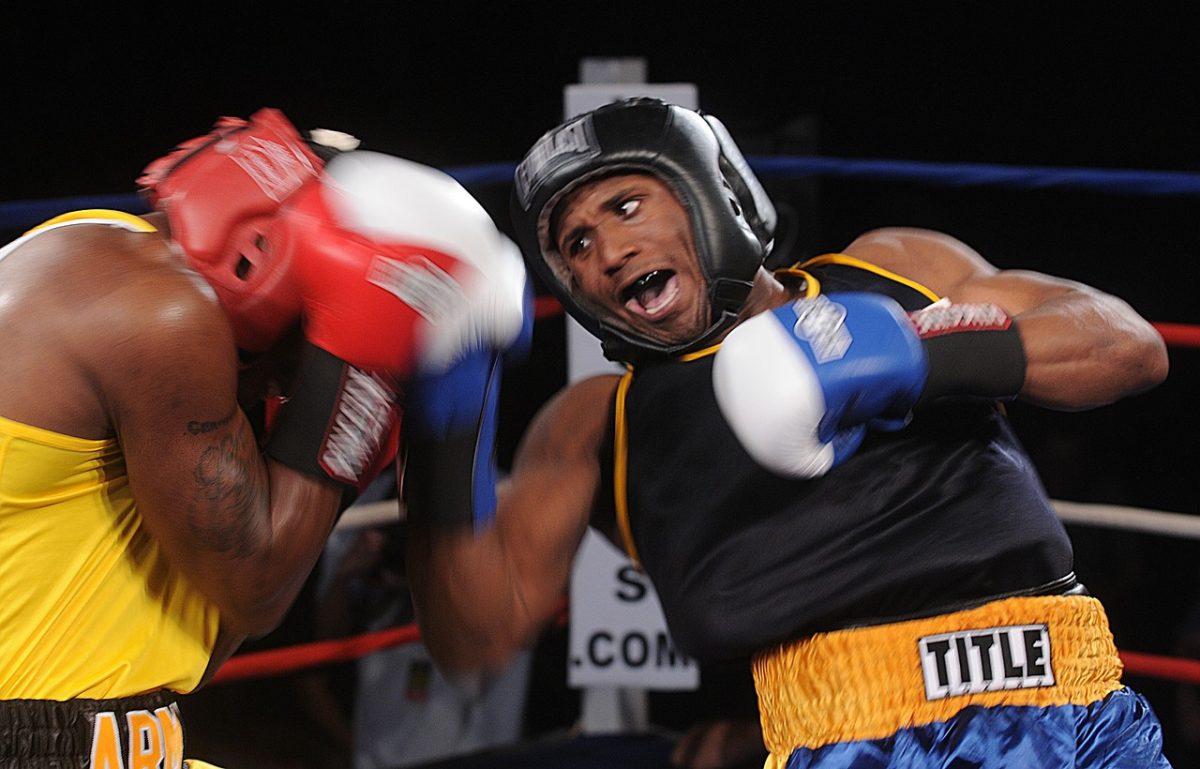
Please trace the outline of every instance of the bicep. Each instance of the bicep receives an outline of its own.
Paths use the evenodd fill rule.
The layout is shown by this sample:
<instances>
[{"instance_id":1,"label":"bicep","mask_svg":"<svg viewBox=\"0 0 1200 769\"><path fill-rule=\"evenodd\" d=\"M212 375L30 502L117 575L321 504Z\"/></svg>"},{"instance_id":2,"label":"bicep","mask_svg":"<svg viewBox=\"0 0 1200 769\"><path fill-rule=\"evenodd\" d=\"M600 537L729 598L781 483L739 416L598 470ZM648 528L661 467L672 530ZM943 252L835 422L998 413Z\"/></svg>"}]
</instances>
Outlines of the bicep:
<instances>
[{"instance_id":1,"label":"bicep","mask_svg":"<svg viewBox=\"0 0 1200 769\"><path fill-rule=\"evenodd\" d=\"M498 534L506 541L506 549L519 566L519 571L530 585L555 585L564 577L588 524L598 483L597 476L585 463L574 461L561 461L531 467L513 476L500 490L496 526Z\"/></svg>"},{"instance_id":2,"label":"bicep","mask_svg":"<svg viewBox=\"0 0 1200 769\"><path fill-rule=\"evenodd\" d=\"M237 362L232 334L219 310L194 302L183 301L168 307L155 306L139 322L138 331L113 348L102 386L126 462L135 500L146 527L188 573L213 566L212 559L240 559L252 554L256 539L268 533L257 530L268 501L266 472L252 431L237 404Z\"/></svg>"},{"instance_id":3,"label":"bicep","mask_svg":"<svg viewBox=\"0 0 1200 769\"><path fill-rule=\"evenodd\" d=\"M539 558L531 558L526 568L534 573L548 567L557 576L565 576L563 569L568 568L602 496L601 448L604 442L616 378L603 377L578 384L558 396L541 411L528 430L515 457L512 475L502 489L497 520L502 532L532 539L535 546L523 552L540 554Z\"/></svg>"},{"instance_id":4,"label":"bicep","mask_svg":"<svg viewBox=\"0 0 1200 769\"><path fill-rule=\"evenodd\" d=\"M1148 388L1166 376L1166 351L1153 327L1121 299L1076 281L1025 270L999 270L968 246L945 234L919 230L889 229L866 234L849 247L846 252L921 283L937 294L957 304L990 303L999 306L1016 320L1028 365L1021 397L1051 408L1068 409L1090 408Z\"/></svg>"},{"instance_id":5,"label":"bicep","mask_svg":"<svg viewBox=\"0 0 1200 769\"><path fill-rule=\"evenodd\" d=\"M865 233L844 249L847 254L871 263L921 284L937 295L956 303L993 303L1015 317L1060 297L1093 293L1088 287L1076 282L1026 270L1000 270L967 244L945 233L914 228L886 228Z\"/></svg>"}]
</instances>

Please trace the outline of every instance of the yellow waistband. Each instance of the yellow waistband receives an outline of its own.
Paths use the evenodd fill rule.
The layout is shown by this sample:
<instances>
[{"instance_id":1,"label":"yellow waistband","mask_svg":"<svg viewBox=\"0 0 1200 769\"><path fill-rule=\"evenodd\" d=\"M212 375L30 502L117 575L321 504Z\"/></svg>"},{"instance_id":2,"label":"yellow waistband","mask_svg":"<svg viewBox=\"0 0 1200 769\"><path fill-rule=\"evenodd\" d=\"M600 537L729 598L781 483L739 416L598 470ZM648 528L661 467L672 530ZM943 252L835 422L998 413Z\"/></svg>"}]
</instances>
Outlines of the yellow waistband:
<instances>
[{"instance_id":1,"label":"yellow waistband","mask_svg":"<svg viewBox=\"0 0 1200 769\"><path fill-rule=\"evenodd\" d=\"M923 619L818 634L756 657L753 668L765 741L774 761L784 761L796 746L814 748L837 742L885 738L903 728L944 721L966 706L1049 706L1091 703L1120 688L1121 665L1101 603L1084 595L1001 599L973 609Z\"/></svg>"}]
</instances>

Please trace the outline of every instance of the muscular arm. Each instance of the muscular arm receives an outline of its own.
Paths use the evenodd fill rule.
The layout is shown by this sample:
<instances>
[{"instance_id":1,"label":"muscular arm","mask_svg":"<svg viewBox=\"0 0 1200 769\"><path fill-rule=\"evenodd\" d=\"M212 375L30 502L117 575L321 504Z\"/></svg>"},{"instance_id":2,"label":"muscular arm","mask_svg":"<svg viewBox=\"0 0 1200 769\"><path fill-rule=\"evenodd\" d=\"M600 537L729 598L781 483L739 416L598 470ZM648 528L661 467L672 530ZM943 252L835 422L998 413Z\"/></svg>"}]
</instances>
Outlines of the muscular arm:
<instances>
[{"instance_id":1,"label":"muscular arm","mask_svg":"<svg viewBox=\"0 0 1200 769\"><path fill-rule=\"evenodd\" d=\"M416 516L410 522L407 559L411 588L427 646L443 670L458 670L500 667L516 651L530 643L559 607L567 586L573 558L585 532L600 489L600 450L617 378L597 377L572 386L551 400L533 420L517 452L511 477L500 486L495 524L481 534L464 529L438 530Z\"/></svg>"},{"instance_id":2,"label":"muscular arm","mask_svg":"<svg viewBox=\"0 0 1200 769\"><path fill-rule=\"evenodd\" d=\"M1083 284L1030 271L997 269L969 247L948 235L925 230L890 228L869 232L851 243L844 252L918 282L955 303L994 303L1015 318L1027 358L1027 371L1020 398L1039 405L1062 410L1077 410L1099 406L1150 388L1165 379L1168 366L1166 348L1159 334L1123 300Z\"/></svg>"},{"instance_id":3,"label":"muscular arm","mask_svg":"<svg viewBox=\"0 0 1200 769\"><path fill-rule=\"evenodd\" d=\"M251 429L237 402L237 362L233 337L221 309L175 272L148 276L121 290L107 340L93 369L127 462L131 487L145 525L171 561L220 609L224 635L237 637L264 633L278 624L308 575L335 520L341 488L263 459Z\"/></svg>"}]
</instances>

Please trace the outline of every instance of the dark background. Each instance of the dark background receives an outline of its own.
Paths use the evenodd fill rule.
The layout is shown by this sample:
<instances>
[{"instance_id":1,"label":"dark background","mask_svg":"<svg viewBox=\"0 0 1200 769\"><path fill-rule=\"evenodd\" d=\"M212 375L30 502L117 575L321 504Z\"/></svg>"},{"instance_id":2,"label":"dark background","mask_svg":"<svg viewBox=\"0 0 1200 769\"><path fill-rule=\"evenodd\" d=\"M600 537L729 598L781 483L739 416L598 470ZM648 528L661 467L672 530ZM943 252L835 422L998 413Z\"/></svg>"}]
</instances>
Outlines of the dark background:
<instances>
[{"instance_id":1,"label":"dark background","mask_svg":"<svg viewBox=\"0 0 1200 769\"><path fill-rule=\"evenodd\" d=\"M280 107L302 128L329 127L353 132L369 147L443 167L514 161L561 116L563 86L576 81L583 56L645 57L650 82L696 82L702 108L721 117L749 155L783 154L1116 169L1200 171L1200 65L1194 25L1184 3L1105 13L1086 3L861 2L729 3L705 12L697 3L445 3L331 4L324 10L302 10L298 5L241 3L179 9L173 4L96 4L69 12L41 9L37 24L9 26L0 101L0 201L130 192L141 166L182 139L204 133L218 114L245 115L262 106ZM1025 267L1076 279L1120 295L1151 320L1198 323L1200 223L1195 200L1053 190L935 189L911 183L769 179L768 186L793 224L784 240L790 259L839 248L867 228L897 224L933 227L961 237L1000 267ZM1174 348L1170 379L1154 391L1093 412L1059 415L1015 404L1011 413L1055 498L1131 505L1187 513L1198 510L1193 393L1200 384L1200 352ZM1108 605L1119 647L1157 653L1195 653L1198 549L1191 541L1073 526L1079 575ZM530 412L563 381L560 320L539 323L537 363L511 371L501 453L509 453ZM1162 681L1129 676L1161 712L1176 765L1190 766L1200 730L1178 698L1192 693ZM505 229L506 187L473 189Z\"/></svg>"},{"instance_id":2,"label":"dark background","mask_svg":"<svg viewBox=\"0 0 1200 769\"><path fill-rule=\"evenodd\" d=\"M302 127L345 128L375 147L438 165L513 160L560 115L562 86L577 81L577 62L584 56L645 56L651 82L697 82L702 107L726 119L736 136L775 134L800 115L819 119L821 153L844 156L1136 168L1192 169L1198 162L1196 102L1200 65L1187 6L1147 6L1139 12L1104 13L1079 3L856 2L736 3L705 12L695 3L473 3L445 0L436 4L331 2L323 11L276 3L193 4L187 12L169 3L95 3L27 27L10 26L2 82L4 199L124 191L143 163L181 138L202 132L217 114L243 115L263 105L280 106Z\"/></svg>"}]
</instances>

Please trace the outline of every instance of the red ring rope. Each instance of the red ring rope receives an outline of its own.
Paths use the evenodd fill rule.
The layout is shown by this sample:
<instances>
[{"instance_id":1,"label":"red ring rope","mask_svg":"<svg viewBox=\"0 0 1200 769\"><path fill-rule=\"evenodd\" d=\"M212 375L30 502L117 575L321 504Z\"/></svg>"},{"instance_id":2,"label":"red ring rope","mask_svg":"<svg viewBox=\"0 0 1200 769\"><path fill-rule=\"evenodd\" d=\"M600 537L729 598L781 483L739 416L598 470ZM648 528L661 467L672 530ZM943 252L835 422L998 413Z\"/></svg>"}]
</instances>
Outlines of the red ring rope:
<instances>
[{"instance_id":1,"label":"red ring rope","mask_svg":"<svg viewBox=\"0 0 1200 769\"><path fill-rule=\"evenodd\" d=\"M272 650L239 654L226 662L213 677L213 684L276 675L312 667L354 660L373 652L419 640L420 634L416 625L407 625L343 639L320 641ZM1200 661L1136 652L1121 651L1120 655L1128 673L1172 680L1184 683L1200 684ZM1200 348L1200 326L1178 323L1153 323L1168 346ZM542 319L559 315L563 312L562 306L554 297L535 297L534 308L535 319ZM565 613L560 615L560 625L566 621Z\"/></svg>"},{"instance_id":2,"label":"red ring rope","mask_svg":"<svg viewBox=\"0 0 1200 769\"><path fill-rule=\"evenodd\" d=\"M1119 654L1125 666L1125 672L1176 681L1182 683L1200 684L1200 661L1138 652L1120 651Z\"/></svg>"},{"instance_id":3,"label":"red ring rope","mask_svg":"<svg viewBox=\"0 0 1200 769\"><path fill-rule=\"evenodd\" d=\"M420 636L419 627L414 623L341 639L324 640L275 649L238 654L225 662L211 680L213 684L276 675L318 666L354 660L371 653L418 640ZM555 621L558 626L566 626L568 619L567 600L563 599L557 611Z\"/></svg>"},{"instance_id":4,"label":"red ring rope","mask_svg":"<svg viewBox=\"0 0 1200 769\"><path fill-rule=\"evenodd\" d=\"M1200 347L1200 327L1188 324L1156 322L1152 324L1159 332L1168 346L1179 347Z\"/></svg>"},{"instance_id":5,"label":"red ring rope","mask_svg":"<svg viewBox=\"0 0 1200 769\"><path fill-rule=\"evenodd\" d=\"M1160 334L1168 346L1181 347L1200 348L1200 326L1189 324L1166 322L1154 322L1153 326ZM534 319L544 319L562 314L563 310L561 305L554 297L542 296L534 299Z\"/></svg>"},{"instance_id":6,"label":"red ring rope","mask_svg":"<svg viewBox=\"0 0 1200 769\"><path fill-rule=\"evenodd\" d=\"M239 654L229 659L215 674L210 683L218 683L272 676L312 667L354 660L373 652L418 640L421 635L416 625L405 625L348 638L311 642L277 649Z\"/></svg>"},{"instance_id":7,"label":"red ring rope","mask_svg":"<svg viewBox=\"0 0 1200 769\"><path fill-rule=\"evenodd\" d=\"M418 627L414 623L347 638L306 643L278 649L240 654L227 661L218 671L212 680L213 684L273 676L334 663L351 661L371 653L418 640L421 636ZM1126 673L1200 685L1200 661L1138 652L1119 651ZM566 624L565 608L559 617L559 624Z\"/></svg>"}]
</instances>

